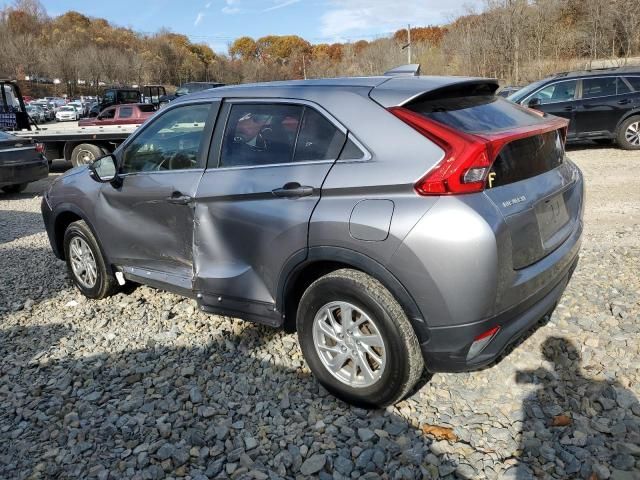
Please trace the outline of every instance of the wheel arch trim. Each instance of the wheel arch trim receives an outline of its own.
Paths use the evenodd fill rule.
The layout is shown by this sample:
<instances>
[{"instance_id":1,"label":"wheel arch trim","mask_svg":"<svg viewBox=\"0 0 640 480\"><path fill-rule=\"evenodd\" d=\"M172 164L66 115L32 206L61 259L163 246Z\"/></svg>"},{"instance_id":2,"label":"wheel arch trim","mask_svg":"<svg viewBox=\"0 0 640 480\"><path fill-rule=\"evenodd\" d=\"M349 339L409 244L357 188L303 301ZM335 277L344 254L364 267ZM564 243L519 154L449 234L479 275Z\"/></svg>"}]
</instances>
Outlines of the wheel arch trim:
<instances>
[{"instance_id":1,"label":"wheel arch trim","mask_svg":"<svg viewBox=\"0 0 640 480\"><path fill-rule=\"evenodd\" d=\"M294 290L296 280L300 274L313 265L321 263L337 263L354 268L370 275L380 282L383 286L387 288L403 309L409 320L421 344L429 340L429 329L423 315L414 299L402 284L386 267L370 257L357 251L342 247L328 246L309 247L306 252L300 251L290 257L281 271L276 297L278 310L285 313L287 294ZM285 318L285 322L290 320Z\"/></svg>"},{"instance_id":2,"label":"wheel arch trim","mask_svg":"<svg viewBox=\"0 0 640 480\"><path fill-rule=\"evenodd\" d=\"M56 226L61 215L71 213L78 217L85 222L92 233L100 249L106 265L110 265L111 264L106 254L100 239L91 221L88 220L88 217L83 210L76 205L71 203L63 203L55 207L52 222L52 229L57 248L62 247L59 253L62 255L58 258L64 259L64 231L58 231Z\"/></svg>"}]
</instances>

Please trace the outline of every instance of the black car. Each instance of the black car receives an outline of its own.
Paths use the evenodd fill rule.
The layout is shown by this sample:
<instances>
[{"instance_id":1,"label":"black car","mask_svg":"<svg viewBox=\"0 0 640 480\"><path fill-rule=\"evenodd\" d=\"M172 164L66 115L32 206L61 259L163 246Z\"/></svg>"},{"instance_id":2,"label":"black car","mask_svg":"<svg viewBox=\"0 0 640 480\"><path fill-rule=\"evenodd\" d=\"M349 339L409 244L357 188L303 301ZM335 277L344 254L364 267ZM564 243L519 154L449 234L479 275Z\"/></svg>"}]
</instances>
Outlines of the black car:
<instances>
[{"instance_id":1,"label":"black car","mask_svg":"<svg viewBox=\"0 0 640 480\"><path fill-rule=\"evenodd\" d=\"M142 95L140 90L132 88L110 88L105 90L99 103L99 109L98 113L111 106L119 104L138 103L142 103ZM92 116L90 111L88 116Z\"/></svg>"},{"instance_id":2,"label":"black car","mask_svg":"<svg viewBox=\"0 0 640 480\"><path fill-rule=\"evenodd\" d=\"M570 119L567 141L592 140L600 142L609 142L614 141L623 149L640 149L640 67L620 67L616 68L598 69L561 73L528 85L510 96L508 100L548 113Z\"/></svg>"},{"instance_id":3,"label":"black car","mask_svg":"<svg viewBox=\"0 0 640 480\"><path fill-rule=\"evenodd\" d=\"M32 140L22 139L8 133L0 131L0 188L6 193L18 193L22 191L26 188L28 183L34 182L47 176L49 172L49 167L48 162L44 154L44 145L39 143L34 143Z\"/></svg>"}]
</instances>

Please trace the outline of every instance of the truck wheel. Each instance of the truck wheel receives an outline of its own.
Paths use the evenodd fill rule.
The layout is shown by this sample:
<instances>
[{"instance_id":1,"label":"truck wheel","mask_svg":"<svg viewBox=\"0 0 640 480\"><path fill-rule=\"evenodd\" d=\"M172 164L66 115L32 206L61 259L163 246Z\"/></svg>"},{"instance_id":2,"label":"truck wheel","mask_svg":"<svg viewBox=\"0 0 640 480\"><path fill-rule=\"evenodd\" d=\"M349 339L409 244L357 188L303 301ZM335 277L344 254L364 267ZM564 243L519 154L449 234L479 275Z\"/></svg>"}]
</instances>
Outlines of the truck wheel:
<instances>
[{"instance_id":1,"label":"truck wheel","mask_svg":"<svg viewBox=\"0 0 640 480\"><path fill-rule=\"evenodd\" d=\"M424 362L416 335L404 311L388 290L377 280L362 272L349 269L341 269L326 275L315 281L304 293L298 308L296 321L299 340L304 356L314 375L325 388L346 402L365 407L383 407L399 401L414 387L424 369Z\"/></svg>"},{"instance_id":2,"label":"truck wheel","mask_svg":"<svg viewBox=\"0 0 640 480\"><path fill-rule=\"evenodd\" d=\"M94 236L92 232L84 221L77 221L70 224L65 231L63 244L66 261L69 273L75 285L85 297L96 299L101 299L111 295L118 290L118 285L114 276L110 271Z\"/></svg>"},{"instance_id":3,"label":"truck wheel","mask_svg":"<svg viewBox=\"0 0 640 480\"><path fill-rule=\"evenodd\" d=\"M10 185L2 187L2 190L6 193L11 194L15 194L23 192L27 187L28 183L20 183L22 184L18 184Z\"/></svg>"},{"instance_id":4,"label":"truck wheel","mask_svg":"<svg viewBox=\"0 0 640 480\"><path fill-rule=\"evenodd\" d=\"M71 156L71 162L74 167L91 163L95 160L103 156L101 148L95 145L91 144L78 144L73 150Z\"/></svg>"},{"instance_id":5,"label":"truck wheel","mask_svg":"<svg viewBox=\"0 0 640 480\"><path fill-rule=\"evenodd\" d=\"M617 144L623 149L632 150L636 150L640 149L640 116L632 116L624 121L618 128L617 137Z\"/></svg>"}]
</instances>

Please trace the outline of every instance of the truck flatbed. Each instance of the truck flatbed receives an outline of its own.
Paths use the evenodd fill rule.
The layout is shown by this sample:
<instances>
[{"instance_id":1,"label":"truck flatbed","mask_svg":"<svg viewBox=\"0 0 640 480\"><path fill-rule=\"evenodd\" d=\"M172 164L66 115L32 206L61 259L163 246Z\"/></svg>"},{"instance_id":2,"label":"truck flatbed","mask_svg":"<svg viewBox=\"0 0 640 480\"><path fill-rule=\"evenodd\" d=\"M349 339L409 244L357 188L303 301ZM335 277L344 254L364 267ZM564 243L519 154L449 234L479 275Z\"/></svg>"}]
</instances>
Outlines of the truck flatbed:
<instances>
[{"instance_id":1,"label":"truck flatbed","mask_svg":"<svg viewBox=\"0 0 640 480\"><path fill-rule=\"evenodd\" d=\"M36 141L72 141L95 140L124 140L136 130L140 125L93 126L80 127L75 123L67 126L63 124L59 125L46 126L42 126L38 129L17 131L11 132L15 136L32 138Z\"/></svg>"},{"instance_id":2,"label":"truck flatbed","mask_svg":"<svg viewBox=\"0 0 640 480\"><path fill-rule=\"evenodd\" d=\"M71 162L75 166L90 162L115 150L114 149L141 126L136 124L101 126L89 126L81 127L74 121L67 124L63 123L41 126L37 129L14 131L10 133L19 137L32 139L37 142L44 144L46 157L51 160L58 159L64 159Z\"/></svg>"}]
</instances>

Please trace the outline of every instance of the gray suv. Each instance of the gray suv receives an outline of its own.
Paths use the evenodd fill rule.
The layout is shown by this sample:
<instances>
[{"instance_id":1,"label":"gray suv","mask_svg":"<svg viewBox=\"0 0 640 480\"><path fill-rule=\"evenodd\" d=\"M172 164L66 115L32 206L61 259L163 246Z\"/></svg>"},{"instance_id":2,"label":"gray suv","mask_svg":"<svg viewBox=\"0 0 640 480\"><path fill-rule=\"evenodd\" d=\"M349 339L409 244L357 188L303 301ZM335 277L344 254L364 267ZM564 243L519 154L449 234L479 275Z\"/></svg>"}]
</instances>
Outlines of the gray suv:
<instances>
[{"instance_id":1,"label":"gray suv","mask_svg":"<svg viewBox=\"0 0 640 480\"><path fill-rule=\"evenodd\" d=\"M150 285L194 298L201 310L297 331L301 347L311 371L326 388L347 402L367 406L385 406L404 398L424 371L463 371L487 365L554 309L577 263L583 224L583 179L580 171L565 155L566 120L544 115L495 96L498 85L495 80L453 77L384 76L267 83L218 88L180 98L156 114L111 155L65 173L44 195L42 211L54 255L66 260L72 280L86 297L99 299L113 293L127 281Z\"/></svg>"}]
</instances>

